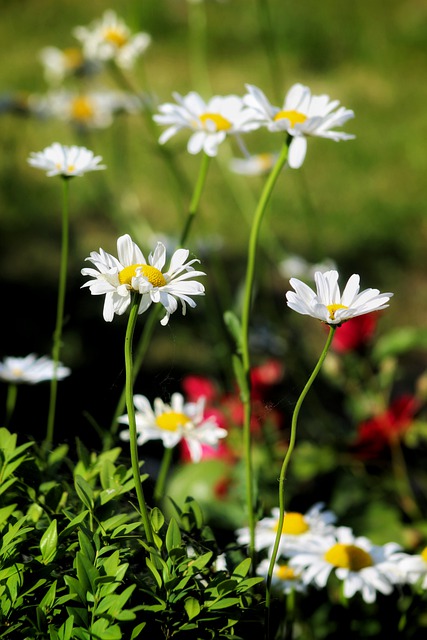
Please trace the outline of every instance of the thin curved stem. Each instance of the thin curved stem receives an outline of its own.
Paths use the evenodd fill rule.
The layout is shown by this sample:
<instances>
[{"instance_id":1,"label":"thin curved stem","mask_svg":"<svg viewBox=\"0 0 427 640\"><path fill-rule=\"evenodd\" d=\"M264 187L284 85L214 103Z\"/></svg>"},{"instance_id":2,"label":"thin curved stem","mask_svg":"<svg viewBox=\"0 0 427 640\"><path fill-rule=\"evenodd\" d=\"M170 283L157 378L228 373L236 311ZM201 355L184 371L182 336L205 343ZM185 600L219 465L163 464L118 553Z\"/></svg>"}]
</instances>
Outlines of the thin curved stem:
<instances>
[{"instance_id":1,"label":"thin curved stem","mask_svg":"<svg viewBox=\"0 0 427 640\"><path fill-rule=\"evenodd\" d=\"M271 595L271 581L280 543L282 533L285 514L285 484L286 474L291 456L295 445L298 416L303 402L321 368L330 347L337 326L330 325L328 337L322 352L316 365L297 401L292 417L290 439L288 449L283 461L279 479L279 518L277 526L277 532L273 548L268 572L266 582L266 614L267 618L266 631L267 629L266 638L269 639L269 622Z\"/></svg>"},{"instance_id":2,"label":"thin curved stem","mask_svg":"<svg viewBox=\"0 0 427 640\"><path fill-rule=\"evenodd\" d=\"M244 419L243 434L245 457L246 499L249 531L250 535L249 552L250 556L254 558L255 538L254 492L254 481L252 465L251 438L250 424L251 420L250 375L249 330L249 325L258 240L261 224L266 208L279 175L286 162L288 153L288 146L285 142L277 161L266 182L256 209L250 235L248 251L246 275L242 313L241 340L241 346L243 370L248 392L243 395L244 413Z\"/></svg>"},{"instance_id":3,"label":"thin curved stem","mask_svg":"<svg viewBox=\"0 0 427 640\"><path fill-rule=\"evenodd\" d=\"M134 374L132 352L132 347L134 331L136 324L140 299L140 294L133 293L125 340L125 347L124 351L125 359L126 385L126 403L129 422L130 448L132 470L139 507L148 544L153 544L154 538L150 520L146 504L141 480L138 456L137 434L135 412L133 397L133 386Z\"/></svg>"},{"instance_id":4,"label":"thin curved stem","mask_svg":"<svg viewBox=\"0 0 427 640\"><path fill-rule=\"evenodd\" d=\"M7 427L11 419L15 409L18 390L18 385L11 382L8 386L6 402L6 411L5 426Z\"/></svg>"},{"instance_id":5,"label":"thin curved stem","mask_svg":"<svg viewBox=\"0 0 427 640\"><path fill-rule=\"evenodd\" d=\"M154 493L154 498L155 502L159 502L164 496L165 486L168 472L171 464L173 453L173 447L165 447L159 473L157 479L155 486Z\"/></svg>"},{"instance_id":6,"label":"thin curved stem","mask_svg":"<svg viewBox=\"0 0 427 640\"><path fill-rule=\"evenodd\" d=\"M47 451L52 445L55 420L57 392L57 371L59 362L62 343L62 334L66 289L67 269L68 263L69 241L69 178L63 177L62 181L63 185L62 228L61 255L57 304L56 323L53 338L52 358L53 360L53 372L50 387L50 399L46 435L43 445L44 451Z\"/></svg>"}]
</instances>

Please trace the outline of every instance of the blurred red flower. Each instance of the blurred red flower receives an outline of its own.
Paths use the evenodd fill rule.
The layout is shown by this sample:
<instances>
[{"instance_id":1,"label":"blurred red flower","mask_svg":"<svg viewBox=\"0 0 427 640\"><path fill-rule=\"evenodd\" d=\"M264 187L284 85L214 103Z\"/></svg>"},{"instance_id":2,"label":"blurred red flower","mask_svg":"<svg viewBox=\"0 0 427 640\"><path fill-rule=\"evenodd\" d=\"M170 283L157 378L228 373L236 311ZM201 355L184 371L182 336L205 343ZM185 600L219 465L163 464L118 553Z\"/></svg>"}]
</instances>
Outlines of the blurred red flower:
<instances>
[{"instance_id":1,"label":"blurred red flower","mask_svg":"<svg viewBox=\"0 0 427 640\"><path fill-rule=\"evenodd\" d=\"M396 399L385 412L361 423L358 428L358 434L356 440L352 446L352 451L358 455L365 457L376 457L384 448L393 443L394 439L400 439L410 427L419 408L419 403L415 397L408 394Z\"/></svg>"},{"instance_id":2,"label":"blurred red flower","mask_svg":"<svg viewBox=\"0 0 427 640\"><path fill-rule=\"evenodd\" d=\"M374 333L376 328L378 317L378 313L373 313L357 316L345 322L336 329L332 345L332 347L336 352L343 353L355 350L364 345L370 340Z\"/></svg>"}]
</instances>

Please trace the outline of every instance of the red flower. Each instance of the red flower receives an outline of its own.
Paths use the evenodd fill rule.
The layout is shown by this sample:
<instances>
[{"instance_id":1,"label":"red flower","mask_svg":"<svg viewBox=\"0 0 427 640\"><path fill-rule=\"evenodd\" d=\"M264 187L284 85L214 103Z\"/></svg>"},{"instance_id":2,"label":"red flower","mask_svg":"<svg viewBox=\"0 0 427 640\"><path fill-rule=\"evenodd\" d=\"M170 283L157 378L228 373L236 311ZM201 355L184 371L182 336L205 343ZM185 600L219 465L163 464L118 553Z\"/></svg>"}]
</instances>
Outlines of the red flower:
<instances>
[{"instance_id":1,"label":"red flower","mask_svg":"<svg viewBox=\"0 0 427 640\"><path fill-rule=\"evenodd\" d=\"M217 397L218 393L215 383L208 378L200 376L188 376L183 379L182 384L183 391L190 402L196 402L201 397L205 397L206 401L206 404L208 404Z\"/></svg>"},{"instance_id":2,"label":"red flower","mask_svg":"<svg viewBox=\"0 0 427 640\"><path fill-rule=\"evenodd\" d=\"M355 442L352 447L354 452L365 457L374 457L390 444L396 439L400 439L409 428L420 405L414 396L408 395L404 395L395 400L385 412L366 421L361 423L358 428L358 435Z\"/></svg>"},{"instance_id":3,"label":"red flower","mask_svg":"<svg viewBox=\"0 0 427 640\"><path fill-rule=\"evenodd\" d=\"M332 345L332 347L336 352L343 353L353 351L367 343L373 335L376 328L378 314L374 312L368 314L357 316L345 322L336 329Z\"/></svg>"},{"instance_id":4,"label":"red flower","mask_svg":"<svg viewBox=\"0 0 427 640\"><path fill-rule=\"evenodd\" d=\"M253 368L250 375L251 379L252 395L253 398L263 397L263 396L268 388L277 384L282 380L284 373L284 368L281 362L277 360L271 359L261 365Z\"/></svg>"}]
</instances>

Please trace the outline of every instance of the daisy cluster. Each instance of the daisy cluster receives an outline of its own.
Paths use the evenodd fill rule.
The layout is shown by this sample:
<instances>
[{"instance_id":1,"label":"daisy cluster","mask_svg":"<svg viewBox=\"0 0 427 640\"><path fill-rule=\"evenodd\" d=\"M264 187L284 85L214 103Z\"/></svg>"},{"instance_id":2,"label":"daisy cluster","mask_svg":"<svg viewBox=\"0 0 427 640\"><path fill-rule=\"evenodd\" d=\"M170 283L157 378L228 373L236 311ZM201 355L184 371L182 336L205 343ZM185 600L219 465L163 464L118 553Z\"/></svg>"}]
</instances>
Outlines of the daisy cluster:
<instances>
[{"instance_id":1,"label":"daisy cluster","mask_svg":"<svg viewBox=\"0 0 427 640\"><path fill-rule=\"evenodd\" d=\"M421 583L424 589L427 585L427 549L415 556L405 553L397 543L392 542L382 545L376 545L364 536L356 536L350 528L345 526L335 526L336 518L335 513L324 509L324 503L317 503L304 513L290 511L285 513L277 558L272 575L272 587L278 593L287 594L293 591L305 592L310 586L321 589L341 583L344 597L351 598L358 593L367 604L375 602L377 594L389 595L399 585ZM262 519L257 523L255 534L255 549L264 556L257 568L257 573L267 579L270 560L278 529L279 519L279 509L273 509L270 516ZM249 542L249 531L246 527L236 530L237 543L246 546Z\"/></svg>"},{"instance_id":2,"label":"daisy cluster","mask_svg":"<svg viewBox=\"0 0 427 640\"><path fill-rule=\"evenodd\" d=\"M100 76L102 72L115 67L121 74L132 69L137 59L145 53L151 42L151 36L144 32L133 33L128 25L112 10L106 10L101 17L87 26L76 26L72 33L77 42L71 46L62 49L54 46L46 46L40 51L39 58L44 70L44 76L49 86L49 91L45 94L29 95L27 107L29 112L43 119L58 119L69 123L78 130L97 129L109 127L118 114L133 114L142 110L145 98L132 92L113 90L107 85L88 90L86 83L76 87L76 80L81 81L94 76ZM70 78L74 84L71 89L65 86Z\"/></svg>"},{"instance_id":3,"label":"daisy cluster","mask_svg":"<svg viewBox=\"0 0 427 640\"><path fill-rule=\"evenodd\" d=\"M281 106L273 105L259 88L252 85L246 85L247 93L241 97L236 95L216 96L207 101L194 91L183 96L178 93L172 94L176 102L161 104L153 119L159 124L167 127L160 137L159 142L163 144L181 130L189 130L191 134L187 146L188 153L196 154L203 150L208 156L217 156L219 145L229 136L235 139L245 155L244 159L234 159L231 164L231 170L250 175L267 173L275 161L277 154L262 154L251 156L242 141L241 135L264 127L269 131L284 134L288 137L288 165L293 168L300 168L304 161L307 147L307 137L324 137L335 141L351 139L355 136L335 130L355 115L353 111L339 106L338 100L332 100L326 95L314 95L308 87L298 83L293 85L287 93Z\"/></svg>"}]
</instances>

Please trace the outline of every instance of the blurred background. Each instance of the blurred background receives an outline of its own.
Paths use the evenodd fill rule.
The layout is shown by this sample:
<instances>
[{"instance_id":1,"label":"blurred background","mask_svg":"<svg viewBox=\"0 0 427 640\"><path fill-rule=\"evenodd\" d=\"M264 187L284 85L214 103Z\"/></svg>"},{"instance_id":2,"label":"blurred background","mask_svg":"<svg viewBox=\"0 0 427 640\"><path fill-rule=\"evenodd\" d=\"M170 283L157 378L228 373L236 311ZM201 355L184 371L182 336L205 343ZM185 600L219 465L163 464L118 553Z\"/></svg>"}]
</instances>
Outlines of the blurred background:
<instances>
[{"instance_id":1,"label":"blurred background","mask_svg":"<svg viewBox=\"0 0 427 640\"><path fill-rule=\"evenodd\" d=\"M201 160L186 153L187 134L177 135L167 145L169 161L155 143L162 129L151 122L149 110L172 99L172 92L199 91L206 100L213 94L244 94L246 82L259 86L273 103L280 104L288 88L297 81L308 85L314 93L326 93L357 114L344 128L357 139L339 144L319 139L309 140L307 159L299 171L285 170L279 181L263 224L254 315L254 358L285 355L290 323L305 332L304 344L317 347L325 337L318 325L300 317L290 319L284 297L289 278L279 264L294 253L311 263L333 259L344 277L360 272L363 286L396 292L389 310L381 319L380 332L403 326L424 328L427 309L426 201L427 75L426 43L427 5L421 0L390 0L386 3L241 0L190 2L184 0L102 1L2 0L0 26L3 60L0 70L0 265L3 296L0 357L50 354L54 327L61 238L61 181L27 165L28 155L55 142L84 145L103 157L108 170L70 181L70 254L62 360L74 373L60 384L58 412L62 440L88 432L87 415L107 429L124 381L122 352L126 318L117 318L109 325L102 320L102 300L80 289L85 279L79 273L88 254L100 247L115 255L117 236L128 232L147 254L160 236L173 246L180 233ZM168 328L157 328L136 390L150 396L173 393L185 373L229 376L229 340L220 320L225 309L238 306L238 293L245 271L245 255L251 220L265 177L233 175L227 167L232 156L240 155L238 148L223 145L209 172L199 212L187 246L207 273L207 296L186 319L175 313ZM78 25L88 25L112 7L134 32L147 31L153 43L124 78L107 72L66 77L55 85L46 75L40 56L44 47L72 48L79 44L71 32ZM54 92L119 91L125 90L130 101L118 108L108 123L86 123L82 114L54 116L47 106ZM14 419L22 433L43 434L49 389L26 388ZM269 132L258 132L245 139L251 153L277 152L281 140ZM407 356L416 373L425 367L425 353L422 346ZM133 89L145 99L145 110L130 99Z\"/></svg>"}]
</instances>

